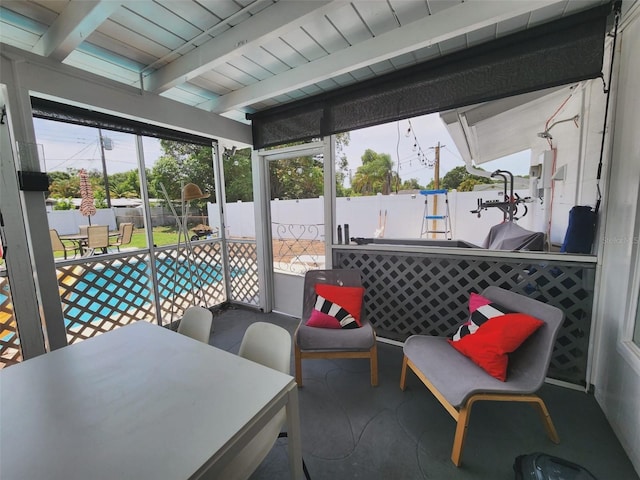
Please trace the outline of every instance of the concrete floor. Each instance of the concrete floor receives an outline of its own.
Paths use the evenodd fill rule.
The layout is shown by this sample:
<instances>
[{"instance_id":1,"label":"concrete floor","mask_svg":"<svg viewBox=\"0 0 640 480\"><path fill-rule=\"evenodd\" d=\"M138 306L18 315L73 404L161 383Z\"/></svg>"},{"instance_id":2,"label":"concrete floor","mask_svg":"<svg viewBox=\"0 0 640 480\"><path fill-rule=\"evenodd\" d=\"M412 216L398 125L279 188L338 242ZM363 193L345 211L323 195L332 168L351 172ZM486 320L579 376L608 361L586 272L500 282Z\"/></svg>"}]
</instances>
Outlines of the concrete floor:
<instances>
[{"instance_id":1,"label":"concrete floor","mask_svg":"<svg viewBox=\"0 0 640 480\"><path fill-rule=\"evenodd\" d=\"M370 387L368 360L304 360L303 365L304 385L299 391L303 457L313 480L365 479L370 480L437 479L514 480L513 462L518 455L540 451L583 465L599 480L639 480L638 476L592 394L546 384L539 393L547 404L561 440L559 445L553 444L546 435L537 413L529 405L497 402L479 402L473 407L461 468L456 468L450 460L455 424L452 418L415 376L410 372L406 392L398 388L403 351L400 347L379 342L379 387ZM252 322L265 321L281 325L293 333L298 321L284 315L262 313L242 308L229 308L216 315L210 343L236 354L246 327ZM286 439L281 439L250 480L289 479Z\"/></svg>"}]
</instances>

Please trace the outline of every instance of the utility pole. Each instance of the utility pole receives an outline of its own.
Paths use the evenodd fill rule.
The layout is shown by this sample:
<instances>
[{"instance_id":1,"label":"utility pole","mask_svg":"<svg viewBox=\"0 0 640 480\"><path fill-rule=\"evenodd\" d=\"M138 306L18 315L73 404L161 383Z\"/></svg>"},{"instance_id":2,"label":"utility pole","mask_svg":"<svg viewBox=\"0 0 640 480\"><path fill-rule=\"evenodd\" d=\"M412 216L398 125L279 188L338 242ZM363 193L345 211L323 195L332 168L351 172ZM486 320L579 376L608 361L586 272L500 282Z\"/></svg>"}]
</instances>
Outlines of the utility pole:
<instances>
[{"instance_id":1,"label":"utility pole","mask_svg":"<svg viewBox=\"0 0 640 480\"><path fill-rule=\"evenodd\" d=\"M434 190L440 190L439 174L440 154L440 150L444 145L441 146L439 141L435 147L430 147L435 150L434 173ZM438 208L438 196L434 194L433 211L433 216L437 216ZM434 218L432 221L432 230L435 231L437 230L437 222ZM436 238L436 234L432 233L432 238Z\"/></svg>"},{"instance_id":2,"label":"utility pole","mask_svg":"<svg viewBox=\"0 0 640 480\"><path fill-rule=\"evenodd\" d=\"M106 201L108 208L111 208L111 204L110 191L106 165L105 153L104 140L101 129L98 127L100 145L101 151L101 156L103 175L105 190L105 195Z\"/></svg>"}]
</instances>

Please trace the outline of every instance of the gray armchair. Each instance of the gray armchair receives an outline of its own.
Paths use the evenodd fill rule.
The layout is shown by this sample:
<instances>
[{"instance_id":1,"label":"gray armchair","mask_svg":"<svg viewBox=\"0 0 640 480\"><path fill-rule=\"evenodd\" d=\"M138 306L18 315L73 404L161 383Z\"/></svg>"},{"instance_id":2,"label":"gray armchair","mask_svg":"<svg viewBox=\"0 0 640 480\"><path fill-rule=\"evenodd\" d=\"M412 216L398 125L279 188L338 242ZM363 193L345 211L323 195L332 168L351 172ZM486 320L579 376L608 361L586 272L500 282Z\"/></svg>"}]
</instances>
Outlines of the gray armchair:
<instances>
[{"instance_id":1,"label":"gray armchair","mask_svg":"<svg viewBox=\"0 0 640 480\"><path fill-rule=\"evenodd\" d=\"M492 285L482 292L483 296L513 311L525 313L546 322L516 350L510 354L507 380L503 382L491 376L448 344L446 337L415 335L408 338L404 346L404 356L400 384L402 391L406 388L406 370L411 369L457 422L451 459L457 467L461 464L462 451L472 406L477 401L483 400L496 401L514 401L531 403L539 413L549 437L554 443L559 443L559 438L543 399L535 394L544 382L558 331L563 321L564 313L558 308L516 293Z\"/></svg>"},{"instance_id":2,"label":"gray armchair","mask_svg":"<svg viewBox=\"0 0 640 480\"><path fill-rule=\"evenodd\" d=\"M335 269L331 270L309 270L305 276L303 296L303 309L301 321L294 335L295 375L298 386L302 386L302 359L366 358L370 360L371 380L372 387L378 385L377 347L375 331L366 317L366 313L363 308L361 316L361 327L353 329L332 329L311 327L306 324L314 308L316 300L315 284L322 283L351 287L362 287L361 275L358 270L350 269Z\"/></svg>"}]
</instances>

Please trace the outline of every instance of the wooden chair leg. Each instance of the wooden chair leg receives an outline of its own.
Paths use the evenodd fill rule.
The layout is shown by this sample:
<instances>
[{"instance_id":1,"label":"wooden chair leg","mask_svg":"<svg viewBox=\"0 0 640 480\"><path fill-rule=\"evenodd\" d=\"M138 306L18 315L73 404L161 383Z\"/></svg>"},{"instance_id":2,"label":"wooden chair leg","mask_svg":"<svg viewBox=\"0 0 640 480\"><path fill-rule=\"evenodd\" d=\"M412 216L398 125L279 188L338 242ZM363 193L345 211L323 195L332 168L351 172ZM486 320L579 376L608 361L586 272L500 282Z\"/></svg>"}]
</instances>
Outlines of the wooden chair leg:
<instances>
[{"instance_id":1,"label":"wooden chair leg","mask_svg":"<svg viewBox=\"0 0 640 480\"><path fill-rule=\"evenodd\" d=\"M299 347L296 343L294 350L295 364L295 377L298 388L302 386L302 371L301 352Z\"/></svg>"},{"instance_id":2,"label":"wooden chair leg","mask_svg":"<svg viewBox=\"0 0 640 480\"><path fill-rule=\"evenodd\" d=\"M456 429L451 457L452 462L458 467L461 465L462 451L466 437L471 408L471 404L469 402L459 410Z\"/></svg>"},{"instance_id":3,"label":"wooden chair leg","mask_svg":"<svg viewBox=\"0 0 640 480\"><path fill-rule=\"evenodd\" d=\"M531 401L532 404L536 409L539 412L547 434L551 441L556 444L560 443L559 437L551 418L548 410L544 402L540 397Z\"/></svg>"},{"instance_id":4,"label":"wooden chair leg","mask_svg":"<svg viewBox=\"0 0 640 480\"><path fill-rule=\"evenodd\" d=\"M371 380L371 386L378 386L378 364L377 347L377 343L374 342L374 344L370 351L370 358Z\"/></svg>"},{"instance_id":5,"label":"wooden chair leg","mask_svg":"<svg viewBox=\"0 0 640 480\"><path fill-rule=\"evenodd\" d=\"M407 364L408 360L406 355L404 355L403 358L401 374L400 381L400 387L403 392L406 388L406 384Z\"/></svg>"}]
</instances>

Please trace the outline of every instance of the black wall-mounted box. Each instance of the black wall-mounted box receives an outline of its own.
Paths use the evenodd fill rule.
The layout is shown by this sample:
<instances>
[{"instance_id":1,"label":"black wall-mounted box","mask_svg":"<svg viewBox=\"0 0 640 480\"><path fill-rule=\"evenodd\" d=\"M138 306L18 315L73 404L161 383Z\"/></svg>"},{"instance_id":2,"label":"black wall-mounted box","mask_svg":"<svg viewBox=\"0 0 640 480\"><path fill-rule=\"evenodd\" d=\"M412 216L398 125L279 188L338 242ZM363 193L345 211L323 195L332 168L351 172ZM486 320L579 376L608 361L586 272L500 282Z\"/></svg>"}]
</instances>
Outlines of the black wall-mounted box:
<instances>
[{"instance_id":1,"label":"black wall-mounted box","mask_svg":"<svg viewBox=\"0 0 640 480\"><path fill-rule=\"evenodd\" d=\"M20 190L25 191L48 191L49 187L49 177L46 173L38 172L18 171L18 176L19 180Z\"/></svg>"}]
</instances>

